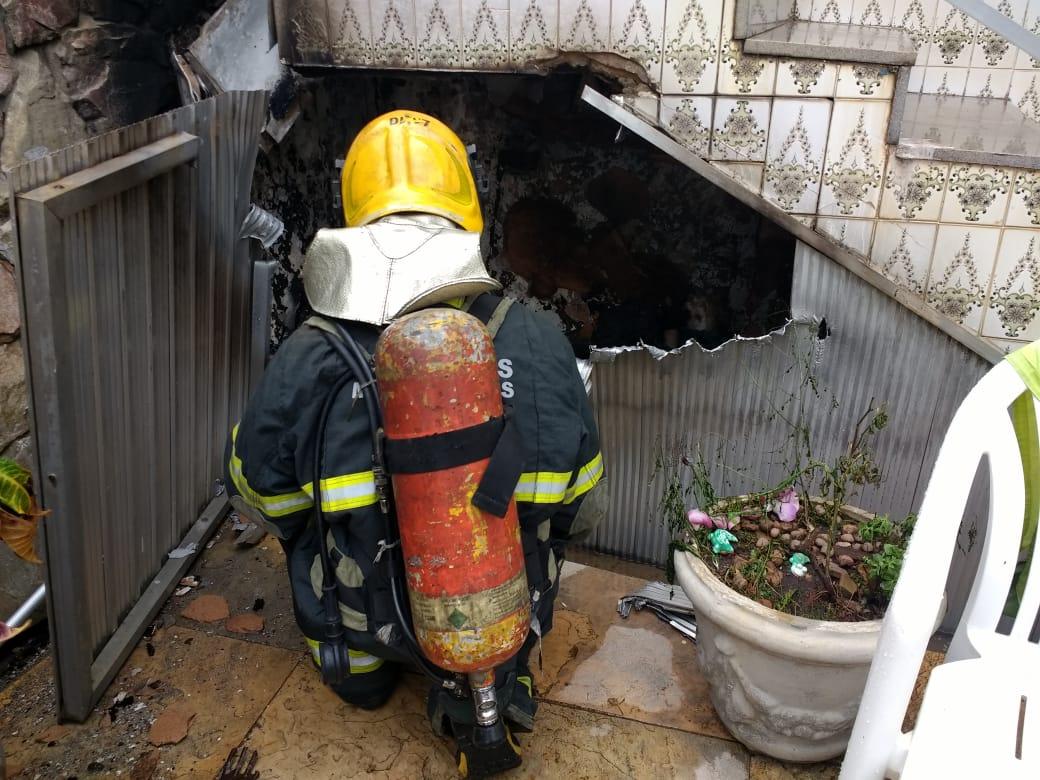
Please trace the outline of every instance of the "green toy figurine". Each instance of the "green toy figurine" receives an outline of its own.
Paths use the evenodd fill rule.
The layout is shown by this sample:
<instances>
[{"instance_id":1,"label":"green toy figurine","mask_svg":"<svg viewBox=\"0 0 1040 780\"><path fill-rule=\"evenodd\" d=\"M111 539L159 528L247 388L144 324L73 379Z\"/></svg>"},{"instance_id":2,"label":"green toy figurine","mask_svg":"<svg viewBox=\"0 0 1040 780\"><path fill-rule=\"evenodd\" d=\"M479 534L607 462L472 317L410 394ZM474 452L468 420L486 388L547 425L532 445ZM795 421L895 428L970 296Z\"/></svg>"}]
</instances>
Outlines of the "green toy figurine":
<instances>
[{"instance_id":1,"label":"green toy figurine","mask_svg":"<svg viewBox=\"0 0 1040 780\"><path fill-rule=\"evenodd\" d=\"M807 573L807 565L810 560L808 556L800 552L793 553L789 560L791 573L796 576L801 577Z\"/></svg>"},{"instance_id":2,"label":"green toy figurine","mask_svg":"<svg viewBox=\"0 0 1040 780\"><path fill-rule=\"evenodd\" d=\"M734 550L731 543L738 539L734 534L727 530L720 528L708 534L708 538L711 544L713 553L718 554L732 554Z\"/></svg>"}]
</instances>

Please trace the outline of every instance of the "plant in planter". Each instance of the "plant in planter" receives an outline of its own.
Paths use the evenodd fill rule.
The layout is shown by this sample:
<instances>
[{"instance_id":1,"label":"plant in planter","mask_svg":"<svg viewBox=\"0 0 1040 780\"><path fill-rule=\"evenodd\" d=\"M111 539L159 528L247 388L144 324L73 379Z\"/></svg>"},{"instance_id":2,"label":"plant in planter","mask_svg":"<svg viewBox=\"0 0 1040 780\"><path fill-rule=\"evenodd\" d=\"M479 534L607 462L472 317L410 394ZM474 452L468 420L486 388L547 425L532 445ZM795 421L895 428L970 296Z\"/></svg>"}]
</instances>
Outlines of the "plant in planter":
<instances>
[{"instance_id":1,"label":"plant in planter","mask_svg":"<svg viewBox=\"0 0 1040 780\"><path fill-rule=\"evenodd\" d=\"M656 476L668 475L658 513L671 532L670 570L694 605L698 623L698 660L710 685L713 704L729 730L748 747L784 760L819 761L839 755L847 744L879 633L883 615L901 566L903 552L913 527L913 516L897 522L850 505L862 488L882 481L871 444L887 423L886 407L873 402L854 425L848 447L829 461L813 455L813 434L800 423L806 415L793 416L788 475L778 484L756 493L720 498L701 454L683 453L659 460ZM809 373L803 388L816 389Z\"/></svg>"}]
</instances>

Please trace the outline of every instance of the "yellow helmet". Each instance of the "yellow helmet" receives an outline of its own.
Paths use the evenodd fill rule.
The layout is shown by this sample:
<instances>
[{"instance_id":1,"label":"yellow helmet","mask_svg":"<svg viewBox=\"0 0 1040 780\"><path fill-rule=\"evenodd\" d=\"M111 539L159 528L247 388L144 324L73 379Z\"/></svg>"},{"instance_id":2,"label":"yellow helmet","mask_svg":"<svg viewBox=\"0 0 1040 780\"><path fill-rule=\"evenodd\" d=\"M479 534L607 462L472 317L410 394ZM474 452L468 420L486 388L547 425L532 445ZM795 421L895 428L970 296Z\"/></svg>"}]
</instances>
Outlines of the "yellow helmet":
<instances>
[{"instance_id":1,"label":"yellow helmet","mask_svg":"<svg viewBox=\"0 0 1040 780\"><path fill-rule=\"evenodd\" d=\"M434 117L414 111L396 110L376 118L363 128L350 146L343 167L341 185L344 214L347 226L354 227L365 225L393 213L416 212L441 216L454 222L467 231L481 232L483 224L476 188L463 143L452 130Z\"/></svg>"}]
</instances>

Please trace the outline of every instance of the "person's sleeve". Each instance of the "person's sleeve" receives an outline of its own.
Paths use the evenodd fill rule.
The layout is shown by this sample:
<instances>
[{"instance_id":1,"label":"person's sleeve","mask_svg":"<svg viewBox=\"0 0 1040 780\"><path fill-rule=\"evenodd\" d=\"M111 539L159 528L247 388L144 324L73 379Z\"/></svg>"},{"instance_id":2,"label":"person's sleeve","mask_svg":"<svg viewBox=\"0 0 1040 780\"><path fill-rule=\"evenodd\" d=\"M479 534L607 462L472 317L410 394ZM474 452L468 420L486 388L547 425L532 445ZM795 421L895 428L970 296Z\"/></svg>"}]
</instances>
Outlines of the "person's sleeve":
<instances>
[{"instance_id":1,"label":"person's sleeve","mask_svg":"<svg viewBox=\"0 0 1040 780\"><path fill-rule=\"evenodd\" d=\"M315 368L310 369L310 382L304 382L306 374L300 374L300 368L306 360L307 339L294 337L287 342L269 366L252 396L239 423L231 432L226 451L227 485L232 504L240 513L264 525L268 531L283 540L291 540L307 525L313 503L308 487L298 477L298 455L304 432L314 425L313 386L318 383Z\"/></svg>"},{"instance_id":2,"label":"person's sleeve","mask_svg":"<svg viewBox=\"0 0 1040 780\"><path fill-rule=\"evenodd\" d=\"M580 411L582 429L575 466L561 506L552 518L551 537L555 543L565 543L585 540L592 534L606 513L608 504L605 470L595 418L583 383L575 368L573 381L577 389L575 394Z\"/></svg>"}]
</instances>

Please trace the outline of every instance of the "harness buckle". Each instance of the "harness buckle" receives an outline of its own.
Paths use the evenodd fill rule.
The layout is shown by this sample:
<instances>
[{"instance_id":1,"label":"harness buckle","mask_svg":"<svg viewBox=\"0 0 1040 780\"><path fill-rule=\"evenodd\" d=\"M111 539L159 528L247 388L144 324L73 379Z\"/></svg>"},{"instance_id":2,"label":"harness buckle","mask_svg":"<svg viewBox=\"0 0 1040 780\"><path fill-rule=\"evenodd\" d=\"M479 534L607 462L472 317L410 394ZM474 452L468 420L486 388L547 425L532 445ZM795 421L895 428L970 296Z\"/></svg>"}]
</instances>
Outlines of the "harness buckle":
<instances>
[{"instance_id":1,"label":"harness buckle","mask_svg":"<svg viewBox=\"0 0 1040 780\"><path fill-rule=\"evenodd\" d=\"M373 563L378 564L380 561L384 552L391 550L400 544L400 540L388 545L385 539L380 539L377 544L378 545L377 552L373 560Z\"/></svg>"}]
</instances>

